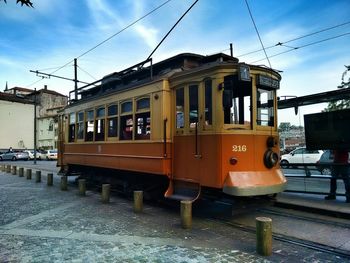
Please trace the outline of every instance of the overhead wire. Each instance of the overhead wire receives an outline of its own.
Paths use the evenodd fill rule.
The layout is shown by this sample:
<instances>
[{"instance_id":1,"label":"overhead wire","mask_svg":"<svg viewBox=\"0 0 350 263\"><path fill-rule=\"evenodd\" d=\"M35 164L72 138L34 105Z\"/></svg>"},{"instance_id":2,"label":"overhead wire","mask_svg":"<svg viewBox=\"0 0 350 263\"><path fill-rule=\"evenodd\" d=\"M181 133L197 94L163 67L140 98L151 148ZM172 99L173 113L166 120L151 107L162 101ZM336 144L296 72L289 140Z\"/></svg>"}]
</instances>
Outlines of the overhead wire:
<instances>
[{"instance_id":1,"label":"overhead wire","mask_svg":"<svg viewBox=\"0 0 350 263\"><path fill-rule=\"evenodd\" d=\"M136 20L129 24L125 27L112 35L94 46L86 51L84 52L80 55L76 57L78 59L92 51L98 47L102 45L111 39L118 35L124 31L137 23L153 13L165 5L172 1L173 0L167 0L150 11ZM57 68L57 69L50 73L51 74L55 73L68 65L74 61L74 60L75 59L71 60L62 66ZM42 79L39 80L31 84L30 85L30 86L35 84L42 80Z\"/></svg>"},{"instance_id":2,"label":"overhead wire","mask_svg":"<svg viewBox=\"0 0 350 263\"><path fill-rule=\"evenodd\" d=\"M292 42L298 40L314 35L331 30L345 25L350 24L350 21L349 21L330 27L326 28L310 33L294 38L283 42L279 42L273 45L264 48L266 49L264 50L273 48L275 47L284 45L284 44ZM237 55L237 57L241 57L259 52L263 50L264 49L257 49L259 50L252 51L239 55ZM227 51L229 49L227 49L223 51Z\"/></svg>"},{"instance_id":3,"label":"overhead wire","mask_svg":"<svg viewBox=\"0 0 350 263\"><path fill-rule=\"evenodd\" d=\"M253 16L248 3L248 0L245 0L246 5L251 19L253 24L258 37L263 50L265 54L265 56L269 64L270 68L272 68L269 58L267 55L267 53L263 43L257 27Z\"/></svg>"},{"instance_id":4,"label":"overhead wire","mask_svg":"<svg viewBox=\"0 0 350 263\"><path fill-rule=\"evenodd\" d=\"M350 32L348 32L346 33L331 37L317 41L306 44L301 46L295 47L292 49L287 50L273 55L270 55L269 58L275 57L283 54L288 53L292 51L298 50L309 46L321 43L327 41L335 39L341 37L345 36L350 35ZM265 60L265 58L260 59L249 63L255 64L253 63L255 63Z\"/></svg>"},{"instance_id":5,"label":"overhead wire","mask_svg":"<svg viewBox=\"0 0 350 263\"><path fill-rule=\"evenodd\" d=\"M96 80L98 80L88 72L78 65L77 66L78 68L93 79Z\"/></svg>"}]
</instances>

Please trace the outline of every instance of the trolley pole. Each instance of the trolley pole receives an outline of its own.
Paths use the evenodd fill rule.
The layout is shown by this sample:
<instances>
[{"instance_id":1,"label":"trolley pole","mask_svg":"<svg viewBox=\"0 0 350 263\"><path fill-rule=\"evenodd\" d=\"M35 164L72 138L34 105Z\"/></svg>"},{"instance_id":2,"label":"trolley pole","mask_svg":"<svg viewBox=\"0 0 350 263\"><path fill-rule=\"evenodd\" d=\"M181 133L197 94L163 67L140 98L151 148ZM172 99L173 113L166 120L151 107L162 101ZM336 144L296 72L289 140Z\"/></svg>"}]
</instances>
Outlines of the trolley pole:
<instances>
[{"instance_id":1,"label":"trolley pole","mask_svg":"<svg viewBox=\"0 0 350 263\"><path fill-rule=\"evenodd\" d=\"M76 101L78 98L78 87L77 72L77 60L75 57L74 62L74 95L76 97L74 97Z\"/></svg>"},{"instance_id":2,"label":"trolley pole","mask_svg":"<svg viewBox=\"0 0 350 263\"><path fill-rule=\"evenodd\" d=\"M37 140L37 137L36 132L37 132L36 115L36 89L35 87L34 94L34 164L36 164L36 154L37 142L36 144Z\"/></svg>"}]
</instances>

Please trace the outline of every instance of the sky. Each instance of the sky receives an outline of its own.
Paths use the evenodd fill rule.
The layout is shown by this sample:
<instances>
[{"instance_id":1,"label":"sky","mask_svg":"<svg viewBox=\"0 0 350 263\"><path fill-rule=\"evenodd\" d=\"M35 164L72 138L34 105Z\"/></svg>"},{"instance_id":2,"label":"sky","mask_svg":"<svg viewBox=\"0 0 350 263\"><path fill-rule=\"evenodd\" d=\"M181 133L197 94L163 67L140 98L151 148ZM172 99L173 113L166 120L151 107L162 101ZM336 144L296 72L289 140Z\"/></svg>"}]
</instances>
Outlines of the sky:
<instances>
[{"instance_id":1,"label":"sky","mask_svg":"<svg viewBox=\"0 0 350 263\"><path fill-rule=\"evenodd\" d=\"M0 0L0 91L4 90L7 82L9 88L20 87L41 89L46 85L50 89L66 95L75 88L73 82L55 78L41 79L29 70L36 70L69 78L74 78L73 58L78 58L78 80L90 83L108 74L125 69L146 59L169 30L195 0L124 0L32 0L35 8L22 7L13 0L8 0L6 4ZM154 63L180 53L188 52L206 55L222 52L229 54L229 44L233 44L233 54L242 62L257 65L265 65L281 71L282 79L278 96L300 96L334 90L340 85L342 73L346 70L344 65L350 65L350 0L319 0L315 1L303 0L284 1L278 0L199 0L152 56ZM294 109L278 110L278 122L289 122L294 125L303 125L303 115L321 111L327 104L317 104L312 106L300 107L298 115L294 115ZM263 51L245 54L263 49L248 10L247 2L270 62L268 62ZM133 23L157 7L158 9L129 27ZM90 49L109 38L110 39L94 49Z\"/></svg>"}]
</instances>

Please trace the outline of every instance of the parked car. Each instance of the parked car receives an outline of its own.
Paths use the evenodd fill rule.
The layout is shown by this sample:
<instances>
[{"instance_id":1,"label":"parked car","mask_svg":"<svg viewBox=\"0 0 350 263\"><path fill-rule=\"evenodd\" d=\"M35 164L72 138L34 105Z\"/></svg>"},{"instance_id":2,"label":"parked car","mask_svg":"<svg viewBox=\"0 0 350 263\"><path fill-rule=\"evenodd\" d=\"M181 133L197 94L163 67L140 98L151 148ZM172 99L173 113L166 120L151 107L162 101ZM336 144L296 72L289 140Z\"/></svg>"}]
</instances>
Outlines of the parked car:
<instances>
[{"instance_id":1,"label":"parked car","mask_svg":"<svg viewBox=\"0 0 350 263\"><path fill-rule=\"evenodd\" d=\"M0 161L6 160L10 160L14 161L19 160L28 160L29 158L29 154L25 152L17 152L10 151L0 154Z\"/></svg>"},{"instance_id":2,"label":"parked car","mask_svg":"<svg viewBox=\"0 0 350 263\"><path fill-rule=\"evenodd\" d=\"M334 156L333 151L329 150L326 150L322 155L320 158L320 159L316 164L316 166L318 170L323 175L331 175L331 172L332 164L334 161ZM349 155L348 163L350 163L350 152Z\"/></svg>"},{"instance_id":3,"label":"parked car","mask_svg":"<svg viewBox=\"0 0 350 263\"><path fill-rule=\"evenodd\" d=\"M27 152L29 156L29 159L33 160L34 158L34 150L27 150L23 152ZM42 155L37 149L36 154L36 159L41 160L42 156Z\"/></svg>"},{"instance_id":4,"label":"parked car","mask_svg":"<svg viewBox=\"0 0 350 263\"><path fill-rule=\"evenodd\" d=\"M57 160L57 150L55 149L53 150L49 150L45 151L42 155L42 159L51 160Z\"/></svg>"},{"instance_id":5,"label":"parked car","mask_svg":"<svg viewBox=\"0 0 350 263\"><path fill-rule=\"evenodd\" d=\"M292 151L288 154L281 155L281 159L280 164L283 168L289 167L290 164L316 164L318 160L319 161L321 156L324 152L321 150L307 150L306 147L301 147Z\"/></svg>"}]
</instances>

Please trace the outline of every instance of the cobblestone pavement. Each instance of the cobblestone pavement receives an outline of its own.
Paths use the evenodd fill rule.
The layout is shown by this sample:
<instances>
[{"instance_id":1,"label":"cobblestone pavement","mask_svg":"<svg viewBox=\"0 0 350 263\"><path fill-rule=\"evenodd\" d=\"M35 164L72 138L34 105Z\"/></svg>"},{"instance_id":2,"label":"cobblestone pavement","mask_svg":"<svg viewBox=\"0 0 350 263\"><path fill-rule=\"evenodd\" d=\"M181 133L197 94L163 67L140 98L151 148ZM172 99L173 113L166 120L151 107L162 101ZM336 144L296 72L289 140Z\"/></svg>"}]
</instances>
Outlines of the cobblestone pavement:
<instances>
[{"instance_id":1,"label":"cobblestone pavement","mask_svg":"<svg viewBox=\"0 0 350 263\"><path fill-rule=\"evenodd\" d=\"M179 214L177 210L157 206L153 204L144 204L144 213L134 214L131 200L117 196L112 196L109 204L102 204L100 193L87 191L87 196L83 197L78 196L78 189L70 185L68 191L60 191L59 186L59 178L55 177L54 186L50 187L46 186L46 179L44 174L42 183L35 183L34 179L30 180L6 173L0 171L0 262L345 262L337 257L308 250L274 241L273 248L273 255L269 257L261 257L255 251L255 236L206 219L193 217L193 229L187 230L181 228Z\"/></svg>"}]
</instances>

